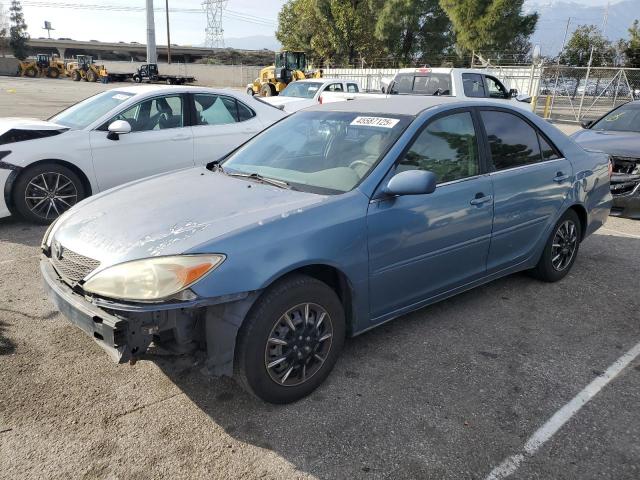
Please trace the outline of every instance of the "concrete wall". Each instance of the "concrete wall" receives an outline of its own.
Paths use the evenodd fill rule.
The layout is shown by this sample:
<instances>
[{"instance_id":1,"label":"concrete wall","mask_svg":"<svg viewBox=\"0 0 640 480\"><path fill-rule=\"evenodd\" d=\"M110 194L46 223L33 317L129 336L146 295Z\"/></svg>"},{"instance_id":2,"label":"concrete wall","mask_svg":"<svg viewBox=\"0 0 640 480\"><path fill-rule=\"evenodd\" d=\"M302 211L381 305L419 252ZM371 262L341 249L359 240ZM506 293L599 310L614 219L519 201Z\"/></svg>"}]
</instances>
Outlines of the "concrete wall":
<instances>
[{"instance_id":1,"label":"concrete wall","mask_svg":"<svg viewBox=\"0 0 640 480\"><path fill-rule=\"evenodd\" d=\"M19 62L16 58L10 57L0 57L0 75L9 76L15 75L17 73Z\"/></svg>"},{"instance_id":2,"label":"concrete wall","mask_svg":"<svg viewBox=\"0 0 640 480\"><path fill-rule=\"evenodd\" d=\"M190 76L195 76L197 84L209 86L224 87L244 87L247 83L251 82L257 77L259 72L262 67L256 66L230 65L185 64L171 63L173 64L159 63L158 66L160 74L172 74ZM103 63L109 72L113 73L122 72L134 72L141 62L102 61L97 63Z\"/></svg>"}]
</instances>

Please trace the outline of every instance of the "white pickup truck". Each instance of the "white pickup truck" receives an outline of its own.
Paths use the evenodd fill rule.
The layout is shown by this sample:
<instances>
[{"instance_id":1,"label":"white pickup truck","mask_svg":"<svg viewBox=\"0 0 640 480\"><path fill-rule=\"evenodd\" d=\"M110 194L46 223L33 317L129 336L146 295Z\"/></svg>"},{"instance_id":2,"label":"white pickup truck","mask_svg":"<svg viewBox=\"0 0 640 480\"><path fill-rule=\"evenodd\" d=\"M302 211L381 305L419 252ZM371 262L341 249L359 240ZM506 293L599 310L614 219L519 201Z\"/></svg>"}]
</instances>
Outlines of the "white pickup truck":
<instances>
[{"instance_id":1,"label":"white pickup truck","mask_svg":"<svg viewBox=\"0 0 640 480\"><path fill-rule=\"evenodd\" d=\"M263 101L272 104L287 113L292 113L298 110L312 106L320 103L320 95L327 93L337 93L356 94L360 92L360 86L357 81L340 79L324 78L312 79L298 80L291 83L277 96L260 98Z\"/></svg>"},{"instance_id":2,"label":"white pickup truck","mask_svg":"<svg viewBox=\"0 0 640 480\"><path fill-rule=\"evenodd\" d=\"M519 95L516 89L509 90L498 79L482 70L476 69L450 68L424 68L400 69L383 93L322 92L320 103L327 103L358 99L387 98L391 95L439 95L459 97L463 99L471 99L486 98L494 100L501 99L526 109L530 108L531 97L527 95Z\"/></svg>"}]
</instances>

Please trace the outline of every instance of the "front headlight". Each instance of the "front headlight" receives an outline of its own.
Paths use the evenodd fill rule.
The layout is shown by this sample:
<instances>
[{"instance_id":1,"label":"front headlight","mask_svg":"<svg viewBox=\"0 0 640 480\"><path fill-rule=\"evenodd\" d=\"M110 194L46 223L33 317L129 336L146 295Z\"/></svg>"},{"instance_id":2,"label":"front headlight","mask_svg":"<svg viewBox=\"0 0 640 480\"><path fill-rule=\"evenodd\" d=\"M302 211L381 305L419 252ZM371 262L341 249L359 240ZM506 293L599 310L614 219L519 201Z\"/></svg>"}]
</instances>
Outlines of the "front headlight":
<instances>
[{"instance_id":1,"label":"front headlight","mask_svg":"<svg viewBox=\"0 0 640 480\"><path fill-rule=\"evenodd\" d=\"M109 298L145 302L166 299L187 288L216 268L225 260L226 256L218 254L211 255L184 255L178 256L156 257L119 264L108 268L93 275L82 285L85 291Z\"/></svg>"}]
</instances>

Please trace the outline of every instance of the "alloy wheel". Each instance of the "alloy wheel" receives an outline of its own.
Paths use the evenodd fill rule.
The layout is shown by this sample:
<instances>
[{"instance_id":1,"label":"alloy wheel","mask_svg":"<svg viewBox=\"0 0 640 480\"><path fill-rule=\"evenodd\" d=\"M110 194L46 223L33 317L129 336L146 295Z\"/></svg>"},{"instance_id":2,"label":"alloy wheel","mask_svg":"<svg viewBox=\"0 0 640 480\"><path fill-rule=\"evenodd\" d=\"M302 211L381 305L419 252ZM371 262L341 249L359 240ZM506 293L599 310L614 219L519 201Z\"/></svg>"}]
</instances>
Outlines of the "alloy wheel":
<instances>
[{"instance_id":1,"label":"alloy wheel","mask_svg":"<svg viewBox=\"0 0 640 480\"><path fill-rule=\"evenodd\" d=\"M61 173L55 172L44 172L31 179L26 188L25 193L25 202L30 211L38 217L46 220L50 220L54 219L77 203L78 199L78 194L77 189L73 181Z\"/></svg>"},{"instance_id":2,"label":"alloy wheel","mask_svg":"<svg viewBox=\"0 0 640 480\"><path fill-rule=\"evenodd\" d=\"M562 271L568 267L573 259L576 251L578 242L576 224L570 220L565 220L557 229L553 239L551 254L551 261L553 268L557 271Z\"/></svg>"},{"instance_id":3,"label":"alloy wheel","mask_svg":"<svg viewBox=\"0 0 640 480\"><path fill-rule=\"evenodd\" d=\"M295 306L287 311L277 320L270 333L265 350L265 366L272 380L281 386L294 386L302 384L318 372L326 360L332 345L333 327L332 321L328 313L322 306L312 303L304 303Z\"/></svg>"}]
</instances>

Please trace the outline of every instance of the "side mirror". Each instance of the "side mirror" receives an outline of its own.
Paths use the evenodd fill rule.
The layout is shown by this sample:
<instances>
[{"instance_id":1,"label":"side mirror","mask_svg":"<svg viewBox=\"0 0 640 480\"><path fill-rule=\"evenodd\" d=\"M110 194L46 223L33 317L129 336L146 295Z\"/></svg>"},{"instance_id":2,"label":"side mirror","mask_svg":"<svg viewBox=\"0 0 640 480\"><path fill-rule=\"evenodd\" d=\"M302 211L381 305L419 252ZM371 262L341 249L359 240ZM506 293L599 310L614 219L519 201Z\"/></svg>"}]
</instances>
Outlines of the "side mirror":
<instances>
[{"instance_id":1,"label":"side mirror","mask_svg":"<svg viewBox=\"0 0 640 480\"><path fill-rule=\"evenodd\" d=\"M583 129L587 129L591 128L592 125L593 127L594 121L595 120L586 120L581 122L581 125Z\"/></svg>"},{"instance_id":2,"label":"side mirror","mask_svg":"<svg viewBox=\"0 0 640 480\"><path fill-rule=\"evenodd\" d=\"M421 170L408 170L397 174L392 177L387 185L384 189L384 193L392 196L415 195L429 194L435 191L437 183L437 177L433 172Z\"/></svg>"},{"instance_id":3,"label":"side mirror","mask_svg":"<svg viewBox=\"0 0 640 480\"><path fill-rule=\"evenodd\" d=\"M131 125L127 121L123 120L116 120L109 125L108 129L109 133L108 132L107 138L111 140L119 140L119 135L127 134L131 132Z\"/></svg>"},{"instance_id":4,"label":"side mirror","mask_svg":"<svg viewBox=\"0 0 640 480\"><path fill-rule=\"evenodd\" d=\"M524 94L520 94L522 95L517 95L516 98L517 101L527 103L531 103L532 99L532 97L528 95Z\"/></svg>"},{"instance_id":5,"label":"side mirror","mask_svg":"<svg viewBox=\"0 0 640 480\"><path fill-rule=\"evenodd\" d=\"M509 96L510 98L514 98L518 96L518 90L516 89L510 89L509 92Z\"/></svg>"}]
</instances>

